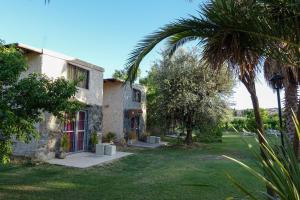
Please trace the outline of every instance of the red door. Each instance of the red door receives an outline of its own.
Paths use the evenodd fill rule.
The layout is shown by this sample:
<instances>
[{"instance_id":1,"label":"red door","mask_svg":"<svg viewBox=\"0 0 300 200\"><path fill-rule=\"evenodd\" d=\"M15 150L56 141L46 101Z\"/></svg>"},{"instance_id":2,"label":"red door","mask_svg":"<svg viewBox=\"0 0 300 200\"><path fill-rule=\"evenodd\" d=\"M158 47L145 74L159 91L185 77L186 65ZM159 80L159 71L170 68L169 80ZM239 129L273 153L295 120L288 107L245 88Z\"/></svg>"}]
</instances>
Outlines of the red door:
<instances>
[{"instance_id":1,"label":"red door","mask_svg":"<svg viewBox=\"0 0 300 200\"><path fill-rule=\"evenodd\" d=\"M75 114L66 113L65 116L65 124L64 126L65 134L67 134L68 138L68 152L74 152L75 150L75 144L74 146L75 138L75 118L76 120Z\"/></svg>"},{"instance_id":2,"label":"red door","mask_svg":"<svg viewBox=\"0 0 300 200\"><path fill-rule=\"evenodd\" d=\"M66 114L65 117L65 125L64 130L68 137L68 152L84 151L84 145L85 139L84 141L86 129L85 127L86 123L86 112L82 111L81 111L75 114Z\"/></svg>"},{"instance_id":3,"label":"red door","mask_svg":"<svg viewBox=\"0 0 300 200\"><path fill-rule=\"evenodd\" d=\"M85 126L86 112L80 111L78 115L79 115L78 119L78 123L77 140L77 151L83 151L84 149L84 142L85 130Z\"/></svg>"}]
</instances>

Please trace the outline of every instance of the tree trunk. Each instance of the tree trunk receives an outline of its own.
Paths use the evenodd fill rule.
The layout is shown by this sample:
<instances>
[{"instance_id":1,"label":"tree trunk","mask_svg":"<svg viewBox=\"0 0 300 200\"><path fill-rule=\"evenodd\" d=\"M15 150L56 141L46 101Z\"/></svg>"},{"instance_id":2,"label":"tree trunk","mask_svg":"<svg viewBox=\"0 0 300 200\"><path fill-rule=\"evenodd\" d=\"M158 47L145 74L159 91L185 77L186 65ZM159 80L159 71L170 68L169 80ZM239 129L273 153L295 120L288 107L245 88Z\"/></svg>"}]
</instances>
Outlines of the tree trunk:
<instances>
[{"instance_id":1,"label":"tree trunk","mask_svg":"<svg viewBox=\"0 0 300 200\"><path fill-rule=\"evenodd\" d=\"M248 74L247 74L244 76L240 77L241 82L244 84L250 94L252 102L255 117L256 125L258 130L261 134L262 135L258 134L259 143L261 144L265 143L264 139L260 136L263 135L264 135L263 123L261 117L259 109L259 104L256 92L255 84L255 80L254 77ZM269 197L274 197L275 195L274 191L270 187L266 185L267 194L271 196ZM264 158L262 159L266 159L266 157L262 149L260 149L261 155Z\"/></svg>"},{"instance_id":2,"label":"tree trunk","mask_svg":"<svg viewBox=\"0 0 300 200\"><path fill-rule=\"evenodd\" d=\"M186 137L185 142L187 145L191 145L193 143L192 134L192 129L193 131L192 124L192 120L190 116L188 116L186 127L187 133Z\"/></svg>"},{"instance_id":3,"label":"tree trunk","mask_svg":"<svg viewBox=\"0 0 300 200\"><path fill-rule=\"evenodd\" d=\"M247 74L243 75L245 76L240 77L241 82L243 83L250 94L252 102L255 119L257 128L259 132L263 135L264 135L263 123L261 117L259 109L259 104L256 92L255 83L255 82L254 78ZM259 133L258 135L259 141L261 144L264 140L261 137Z\"/></svg>"},{"instance_id":4,"label":"tree trunk","mask_svg":"<svg viewBox=\"0 0 300 200\"><path fill-rule=\"evenodd\" d=\"M298 106L297 89L297 85L298 84L289 82L285 88L285 104L284 115L286 124L287 134L289 140L294 147L294 151L296 156L298 153L298 138L296 133L296 129L293 120L293 115L292 110L298 114L297 108ZM299 115L300 117L300 112Z\"/></svg>"},{"instance_id":5,"label":"tree trunk","mask_svg":"<svg viewBox=\"0 0 300 200\"><path fill-rule=\"evenodd\" d=\"M254 93L250 93L251 97L253 108L256 124L258 131L263 134L264 133L263 124L260 113L260 109L258 99L255 91Z\"/></svg>"}]
</instances>

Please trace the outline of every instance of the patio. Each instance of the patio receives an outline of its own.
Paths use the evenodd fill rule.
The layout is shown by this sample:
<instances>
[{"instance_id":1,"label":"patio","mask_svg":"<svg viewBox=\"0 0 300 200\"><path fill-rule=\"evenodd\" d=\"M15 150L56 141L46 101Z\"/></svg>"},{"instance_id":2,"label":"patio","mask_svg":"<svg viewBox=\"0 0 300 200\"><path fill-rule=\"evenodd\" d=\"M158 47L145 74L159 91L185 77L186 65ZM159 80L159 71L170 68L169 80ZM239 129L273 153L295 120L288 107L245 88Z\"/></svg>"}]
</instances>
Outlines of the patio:
<instances>
[{"instance_id":1,"label":"patio","mask_svg":"<svg viewBox=\"0 0 300 200\"><path fill-rule=\"evenodd\" d=\"M129 146L141 148L157 148L163 146L167 146L168 143L166 142L155 143L153 144L140 141L138 141L134 143L129 145Z\"/></svg>"},{"instance_id":2,"label":"patio","mask_svg":"<svg viewBox=\"0 0 300 200\"><path fill-rule=\"evenodd\" d=\"M45 162L52 164L65 166L69 167L82 168L82 169L87 168L94 166L101 166L127 156L132 155L132 153L124 152L115 152L117 153L111 156L106 155L98 156L94 153L86 152L82 152L80 153L76 153L68 155L65 159L59 159L55 158L47 161Z\"/></svg>"}]
</instances>

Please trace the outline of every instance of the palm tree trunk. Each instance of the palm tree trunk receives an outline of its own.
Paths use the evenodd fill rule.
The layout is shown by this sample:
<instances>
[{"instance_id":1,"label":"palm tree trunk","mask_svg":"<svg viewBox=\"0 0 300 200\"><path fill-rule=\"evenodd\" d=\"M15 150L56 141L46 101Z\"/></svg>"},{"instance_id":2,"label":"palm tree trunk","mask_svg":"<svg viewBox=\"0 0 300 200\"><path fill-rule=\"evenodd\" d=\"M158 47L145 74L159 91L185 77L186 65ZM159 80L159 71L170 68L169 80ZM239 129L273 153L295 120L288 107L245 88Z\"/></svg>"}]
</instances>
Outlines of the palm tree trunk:
<instances>
[{"instance_id":1,"label":"palm tree trunk","mask_svg":"<svg viewBox=\"0 0 300 200\"><path fill-rule=\"evenodd\" d=\"M254 112L256 123L256 124L258 131L262 134L258 134L259 143L261 144L265 143L265 140L260 136L265 134L264 133L263 124L259 109L259 104L256 92L255 83L255 81L253 77L248 74L245 75L241 77L239 77L241 81L245 86L250 94L252 102ZM267 185L266 186L267 194L271 196L269 197L274 197L275 195L274 190ZM262 149L260 149L261 156L265 159L266 159L266 157ZM270 199L272 198L267 198Z\"/></svg>"},{"instance_id":2,"label":"palm tree trunk","mask_svg":"<svg viewBox=\"0 0 300 200\"><path fill-rule=\"evenodd\" d=\"M297 85L296 83L292 83L290 82L285 88L285 104L284 115L286 122L286 127L289 141L291 142L294 147L294 151L296 155L298 154L298 150L297 145L298 138L296 134L296 129L293 120L293 115L292 110L298 113L297 109L298 105L297 90Z\"/></svg>"},{"instance_id":3,"label":"palm tree trunk","mask_svg":"<svg viewBox=\"0 0 300 200\"><path fill-rule=\"evenodd\" d=\"M253 107L256 123L257 128L259 132L263 134L264 133L263 124L260 113L260 109L258 99L256 93L256 91L252 93L250 93Z\"/></svg>"},{"instance_id":4,"label":"palm tree trunk","mask_svg":"<svg viewBox=\"0 0 300 200\"><path fill-rule=\"evenodd\" d=\"M258 98L257 97L254 78L253 78L247 74L243 75L245 76L240 77L241 82L243 83L250 94L252 102L255 117L256 125L256 126L259 132L263 135L264 133L263 124L260 113L259 108L260 110ZM258 134L259 142L262 143L264 142L263 138L261 138L260 134Z\"/></svg>"}]
</instances>

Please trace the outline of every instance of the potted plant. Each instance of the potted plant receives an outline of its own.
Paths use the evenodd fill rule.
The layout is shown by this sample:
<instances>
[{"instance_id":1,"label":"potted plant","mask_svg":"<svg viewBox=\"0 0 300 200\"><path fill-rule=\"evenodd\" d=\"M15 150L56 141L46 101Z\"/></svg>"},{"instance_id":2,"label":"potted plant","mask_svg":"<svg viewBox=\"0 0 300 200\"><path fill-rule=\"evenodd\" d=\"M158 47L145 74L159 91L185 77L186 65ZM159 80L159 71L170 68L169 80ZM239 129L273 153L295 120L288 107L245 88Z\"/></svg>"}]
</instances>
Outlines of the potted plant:
<instances>
[{"instance_id":1,"label":"potted plant","mask_svg":"<svg viewBox=\"0 0 300 200\"><path fill-rule=\"evenodd\" d=\"M96 148L96 144L98 144L98 136L96 132L93 132L91 135L91 139L90 137L91 143L91 151L94 152L95 152Z\"/></svg>"},{"instance_id":2,"label":"potted plant","mask_svg":"<svg viewBox=\"0 0 300 200\"><path fill-rule=\"evenodd\" d=\"M107 143L113 143L114 139L116 138L116 134L112 132L110 132L106 134L104 138L104 141Z\"/></svg>"},{"instance_id":3,"label":"potted plant","mask_svg":"<svg viewBox=\"0 0 300 200\"><path fill-rule=\"evenodd\" d=\"M60 142L60 146L59 151L57 157L61 159L64 159L66 157L66 153L68 149L68 138L66 134L65 134L61 137Z\"/></svg>"},{"instance_id":4,"label":"potted plant","mask_svg":"<svg viewBox=\"0 0 300 200\"><path fill-rule=\"evenodd\" d=\"M136 140L136 133L132 131L132 132L129 133L128 138L128 143L129 145L134 143Z\"/></svg>"},{"instance_id":5,"label":"potted plant","mask_svg":"<svg viewBox=\"0 0 300 200\"><path fill-rule=\"evenodd\" d=\"M142 134L140 140L144 142L147 142L147 137L151 135L150 134L146 132Z\"/></svg>"}]
</instances>

